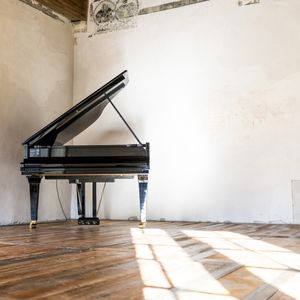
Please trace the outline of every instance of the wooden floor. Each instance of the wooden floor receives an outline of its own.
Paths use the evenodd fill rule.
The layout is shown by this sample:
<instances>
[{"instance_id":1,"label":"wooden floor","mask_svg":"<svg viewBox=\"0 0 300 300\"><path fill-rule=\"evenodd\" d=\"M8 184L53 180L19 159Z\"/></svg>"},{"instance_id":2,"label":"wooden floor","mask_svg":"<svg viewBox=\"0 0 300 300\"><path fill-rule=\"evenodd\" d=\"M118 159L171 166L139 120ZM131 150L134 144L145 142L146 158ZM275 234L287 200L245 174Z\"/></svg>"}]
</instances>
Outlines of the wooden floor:
<instances>
[{"instance_id":1,"label":"wooden floor","mask_svg":"<svg viewBox=\"0 0 300 300\"><path fill-rule=\"evenodd\" d=\"M103 221L100 226L79 226L74 222L50 224L39 224L37 229L29 230L28 226L10 226L0 227L0 299L155 299L159 300L214 299L226 300L235 299L300 299L300 225L231 224L166 222L149 222L146 229L139 229L136 222L116 221Z\"/></svg>"}]
</instances>

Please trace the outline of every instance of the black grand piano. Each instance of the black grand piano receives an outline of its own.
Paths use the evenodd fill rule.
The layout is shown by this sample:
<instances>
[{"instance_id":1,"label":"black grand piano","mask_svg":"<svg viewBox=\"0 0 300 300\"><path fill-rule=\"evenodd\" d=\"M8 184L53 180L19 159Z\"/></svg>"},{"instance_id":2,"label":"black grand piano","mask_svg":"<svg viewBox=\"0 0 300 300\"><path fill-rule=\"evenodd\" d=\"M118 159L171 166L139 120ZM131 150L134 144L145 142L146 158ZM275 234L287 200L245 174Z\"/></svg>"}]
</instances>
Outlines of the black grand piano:
<instances>
[{"instance_id":1,"label":"black grand piano","mask_svg":"<svg viewBox=\"0 0 300 300\"><path fill-rule=\"evenodd\" d=\"M149 165L149 143L142 144L111 100L128 84L128 72L124 71L113 79L33 135L24 142L24 159L21 163L21 174L27 176L30 189L31 219L30 228L36 227L38 218L39 186L42 178L59 180L66 179L76 185L77 193L78 215L79 215L78 224L95 225L100 223L96 209L97 182L113 182L118 179L138 178L140 203L140 227L144 226L146 222L146 205ZM110 103L138 142L137 144L107 145L64 145L91 125L101 114L105 107ZM85 196L85 183L92 183L92 216L86 217Z\"/></svg>"}]
</instances>

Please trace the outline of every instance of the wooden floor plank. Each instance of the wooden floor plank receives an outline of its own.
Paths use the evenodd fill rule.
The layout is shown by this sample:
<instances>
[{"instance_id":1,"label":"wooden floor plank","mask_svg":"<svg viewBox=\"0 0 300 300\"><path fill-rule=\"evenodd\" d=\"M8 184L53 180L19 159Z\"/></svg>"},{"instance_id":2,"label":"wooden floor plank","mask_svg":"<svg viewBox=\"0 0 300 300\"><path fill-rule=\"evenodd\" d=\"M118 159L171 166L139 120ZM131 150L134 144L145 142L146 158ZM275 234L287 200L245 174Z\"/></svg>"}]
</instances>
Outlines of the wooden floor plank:
<instances>
[{"instance_id":1,"label":"wooden floor plank","mask_svg":"<svg viewBox=\"0 0 300 300\"><path fill-rule=\"evenodd\" d=\"M76 222L38 224L38 229L30 230L24 225L0 227L0 299L130 299L134 300L165 299L179 300L188 299L261 300L300 299L300 225L208 223L176 222L149 222L146 229L139 229L136 221L113 221L102 221L100 226L78 226Z\"/></svg>"}]
</instances>

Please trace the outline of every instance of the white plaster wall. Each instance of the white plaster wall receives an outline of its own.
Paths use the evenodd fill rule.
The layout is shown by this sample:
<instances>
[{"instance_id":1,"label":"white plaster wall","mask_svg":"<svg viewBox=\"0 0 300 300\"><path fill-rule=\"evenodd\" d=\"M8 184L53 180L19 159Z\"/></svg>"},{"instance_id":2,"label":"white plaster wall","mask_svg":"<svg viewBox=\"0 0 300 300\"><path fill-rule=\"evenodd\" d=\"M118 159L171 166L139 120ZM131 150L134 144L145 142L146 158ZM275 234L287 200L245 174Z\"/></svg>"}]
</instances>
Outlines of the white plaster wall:
<instances>
[{"instance_id":1,"label":"white plaster wall","mask_svg":"<svg viewBox=\"0 0 300 300\"><path fill-rule=\"evenodd\" d=\"M51 18L17 0L0 0L0 26L1 30L0 39L0 207L0 224L5 224L26 222L30 221L30 203L28 184L26 178L20 174L20 163L23 158L23 148L21 143L43 126L62 113L72 105L73 63L73 40L71 26ZM64 219L59 205L56 194L55 183L42 180L39 213L39 220L47 220ZM67 213L69 214L70 208L69 199L70 195L69 186L59 181L58 185L61 197Z\"/></svg>"},{"instance_id":2,"label":"white plaster wall","mask_svg":"<svg viewBox=\"0 0 300 300\"><path fill-rule=\"evenodd\" d=\"M199 4L138 17L136 28L89 37L83 34L78 35L75 50L75 70L74 97L76 102L125 69L129 69L130 83L114 101L142 140L151 144L151 166L148 214L149 219L249 222L292 222L292 180L300 179L300 143L299 139L300 119L300 0L263 0L260 4L239 7L236 0L213 0ZM124 180L108 186L101 213L103 217L123 219L138 215L138 192L136 182ZM126 143L135 142L114 111L108 107L102 118L74 141L79 144Z\"/></svg>"}]
</instances>

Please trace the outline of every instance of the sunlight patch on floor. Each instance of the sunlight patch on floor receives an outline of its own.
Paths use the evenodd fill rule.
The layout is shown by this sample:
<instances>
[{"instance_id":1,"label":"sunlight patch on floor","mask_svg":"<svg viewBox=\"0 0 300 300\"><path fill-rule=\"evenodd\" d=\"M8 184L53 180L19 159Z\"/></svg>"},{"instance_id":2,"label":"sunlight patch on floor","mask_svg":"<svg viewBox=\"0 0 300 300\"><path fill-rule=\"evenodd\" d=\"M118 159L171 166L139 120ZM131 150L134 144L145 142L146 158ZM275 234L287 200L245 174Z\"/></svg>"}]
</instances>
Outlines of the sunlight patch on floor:
<instances>
[{"instance_id":1,"label":"sunlight patch on floor","mask_svg":"<svg viewBox=\"0 0 300 300\"><path fill-rule=\"evenodd\" d=\"M192 259L164 230L158 229L145 229L143 230L132 228L131 233L136 252L137 260L140 269L141 277L145 285L144 294L145 299L174 299L178 300L187 299L223 299L234 300L237 298L229 297L230 293L213 277L201 263Z\"/></svg>"},{"instance_id":2,"label":"sunlight patch on floor","mask_svg":"<svg viewBox=\"0 0 300 300\"><path fill-rule=\"evenodd\" d=\"M199 242L209 244L217 253L209 258L223 258L225 257L242 265L246 266L218 280L229 290L235 290L234 295L239 297L243 291L243 286L249 279L248 285L259 285L259 280L265 285L267 284L283 292L287 295L299 300L300 290L299 280L300 276L298 270L300 270L300 255L282 247L268 243L262 240L257 240L248 236L226 231L212 231L190 230L182 230L183 233ZM236 287L229 287L233 281ZM239 278L243 278L240 283L240 287L238 286Z\"/></svg>"}]
</instances>

